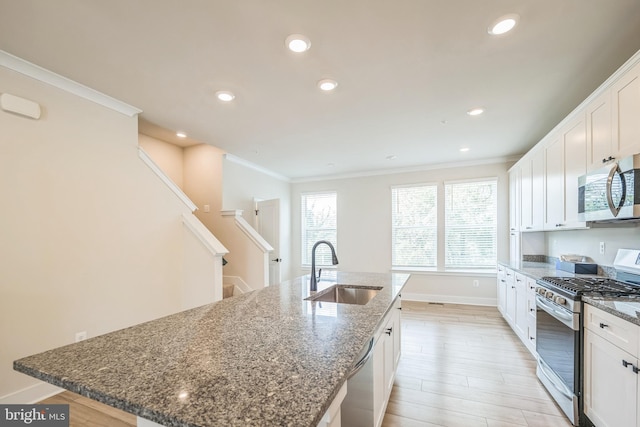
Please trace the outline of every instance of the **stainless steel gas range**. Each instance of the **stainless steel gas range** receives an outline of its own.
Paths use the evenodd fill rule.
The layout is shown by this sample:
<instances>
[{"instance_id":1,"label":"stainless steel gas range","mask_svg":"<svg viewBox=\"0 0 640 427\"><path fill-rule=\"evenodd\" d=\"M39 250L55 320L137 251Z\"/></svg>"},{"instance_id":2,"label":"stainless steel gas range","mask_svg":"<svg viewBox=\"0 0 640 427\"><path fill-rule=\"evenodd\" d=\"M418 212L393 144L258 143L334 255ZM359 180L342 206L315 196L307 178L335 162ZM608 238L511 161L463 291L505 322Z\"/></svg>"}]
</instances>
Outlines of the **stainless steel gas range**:
<instances>
[{"instance_id":1,"label":"stainless steel gas range","mask_svg":"<svg viewBox=\"0 0 640 427\"><path fill-rule=\"evenodd\" d=\"M538 355L537 376L570 420L576 426L580 425L582 406L581 398L582 378L582 295L617 297L615 296L640 295L640 250L620 249L614 262L616 273L616 279L601 277L544 277L537 281L536 296L536 326L537 330L536 347Z\"/></svg>"}]
</instances>

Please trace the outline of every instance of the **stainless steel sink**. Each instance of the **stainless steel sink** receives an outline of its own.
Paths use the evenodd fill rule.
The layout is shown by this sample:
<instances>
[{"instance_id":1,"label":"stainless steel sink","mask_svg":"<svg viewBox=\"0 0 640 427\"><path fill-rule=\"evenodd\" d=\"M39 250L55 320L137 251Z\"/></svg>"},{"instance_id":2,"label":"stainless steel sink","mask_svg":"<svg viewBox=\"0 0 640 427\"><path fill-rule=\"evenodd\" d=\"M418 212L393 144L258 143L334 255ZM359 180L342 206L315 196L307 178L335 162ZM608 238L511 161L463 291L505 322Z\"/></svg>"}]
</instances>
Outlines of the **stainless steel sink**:
<instances>
[{"instance_id":1,"label":"stainless steel sink","mask_svg":"<svg viewBox=\"0 0 640 427\"><path fill-rule=\"evenodd\" d=\"M383 289L382 287L377 287L349 285L342 285L338 284L330 287L311 296L305 299L311 301L316 301L338 303L364 305L376 296L379 291Z\"/></svg>"}]
</instances>

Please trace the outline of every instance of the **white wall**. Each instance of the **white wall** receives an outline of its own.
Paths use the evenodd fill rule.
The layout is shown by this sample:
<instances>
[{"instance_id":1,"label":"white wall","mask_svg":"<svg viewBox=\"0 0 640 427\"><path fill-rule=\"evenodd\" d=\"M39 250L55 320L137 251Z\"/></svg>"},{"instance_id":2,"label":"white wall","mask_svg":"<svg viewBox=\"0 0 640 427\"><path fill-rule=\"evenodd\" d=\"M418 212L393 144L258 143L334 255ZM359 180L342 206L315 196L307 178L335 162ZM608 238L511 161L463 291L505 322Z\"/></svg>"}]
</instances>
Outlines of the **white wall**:
<instances>
[{"instance_id":1,"label":"white wall","mask_svg":"<svg viewBox=\"0 0 640 427\"><path fill-rule=\"evenodd\" d=\"M338 211L338 247L339 269L349 271L389 272L391 268L391 186L397 185L492 177L498 177L498 259L508 259L509 254L508 215L508 180L507 171L511 163L453 167L415 172L299 183L292 184L292 235L297 237L292 241L292 258L294 275L308 273L301 264L300 220L300 197L303 192L326 191L336 191ZM495 274L466 274L437 272L439 273L413 273L403 296L418 299L433 301L483 304L495 304L496 295ZM479 287L473 287L473 279L479 280Z\"/></svg>"},{"instance_id":2,"label":"white wall","mask_svg":"<svg viewBox=\"0 0 640 427\"><path fill-rule=\"evenodd\" d=\"M572 254L585 255L590 257L598 264L606 266L612 266L617 250L621 248L632 249L640 249L640 226L636 223L621 223L614 225L597 225L593 228L586 230L572 230L548 232L545 233L546 250L548 255L554 257L558 257L563 254ZM599 254L599 242L605 242L605 254Z\"/></svg>"},{"instance_id":3,"label":"white wall","mask_svg":"<svg viewBox=\"0 0 640 427\"><path fill-rule=\"evenodd\" d=\"M290 243L292 239L291 220L291 188L290 183L236 162L224 158L223 163L223 210L242 210L244 219L250 224L255 227L254 215L255 199L263 200L280 199L280 256L283 260L281 264L281 280L285 281L293 277L291 273L292 260Z\"/></svg>"},{"instance_id":4,"label":"white wall","mask_svg":"<svg viewBox=\"0 0 640 427\"><path fill-rule=\"evenodd\" d=\"M127 116L4 68L0 66L0 92L9 93L39 102L43 108L43 116L37 121L0 111L0 194L2 198L0 217L0 342L0 402L21 401L21 391L39 387L39 381L13 371L12 363L15 359L73 342L76 332L85 331L91 337L179 311L182 303L183 255L184 234L181 215L190 211L138 157L137 117Z\"/></svg>"},{"instance_id":5,"label":"white wall","mask_svg":"<svg viewBox=\"0 0 640 427\"><path fill-rule=\"evenodd\" d=\"M139 144L144 150L154 161L158 166L176 185L182 189L184 188L183 175L183 148L143 134L139 134Z\"/></svg>"}]
</instances>

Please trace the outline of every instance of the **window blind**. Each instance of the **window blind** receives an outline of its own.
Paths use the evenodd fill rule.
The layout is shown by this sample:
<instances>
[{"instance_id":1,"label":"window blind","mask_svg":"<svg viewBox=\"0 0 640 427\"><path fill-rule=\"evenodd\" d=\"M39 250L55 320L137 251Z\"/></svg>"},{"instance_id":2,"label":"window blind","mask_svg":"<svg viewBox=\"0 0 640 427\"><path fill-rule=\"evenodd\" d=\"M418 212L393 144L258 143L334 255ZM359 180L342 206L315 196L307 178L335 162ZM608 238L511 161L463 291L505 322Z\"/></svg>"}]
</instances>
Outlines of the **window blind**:
<instances>
[{"instance_id":1,"label":"window blind","mask_svg":"<svg viewBox=\"0 0 640 427\"><path fill-rule=\"evenodd\" d=\"M332 243L337 253L337 194L334 192L326 192L322 193L303 194L301 198L301 233L302 237L301 252L302 265L311 265L311 253L313 245L320 240L326 240ZM331 260L331 252L327 245L319 245L316 250L316 265L323 265L328 266L332 265Z\"/></svg>"},{"instance_id":2,"label":"window blind","mask_svg":"<svg viewBox=\"0 0 640 427\"><path fill-rule=\"evenodd\" d=\"M482 268L495 268L497 260L497 180L493 179L484 181L445 183L445 269Z\"/></svg>"},{"instance_id":3,"label":"window blind","mask_svg":"<svg viewBox=\"0 0 640 427\"><path fill-rule=\"evenodd\" d=\"M397 267L435 267L437 260L437 185L421 185L408 187L392 187L392 266Z\"/></svg>"}]
</instances>

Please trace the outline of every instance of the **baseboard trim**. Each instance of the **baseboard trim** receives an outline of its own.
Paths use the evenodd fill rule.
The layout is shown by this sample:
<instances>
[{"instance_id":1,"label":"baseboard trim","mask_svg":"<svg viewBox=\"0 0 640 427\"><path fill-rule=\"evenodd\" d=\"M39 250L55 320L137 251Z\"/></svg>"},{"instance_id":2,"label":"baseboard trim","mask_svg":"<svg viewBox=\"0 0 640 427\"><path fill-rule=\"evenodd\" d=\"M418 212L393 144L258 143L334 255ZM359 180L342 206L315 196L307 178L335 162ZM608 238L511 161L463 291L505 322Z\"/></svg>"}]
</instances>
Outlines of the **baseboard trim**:
<instances>
[{"instance_id":1,"label":"baseboard trim","mask_svg":"<svg viewBox=\"0 0 640 427\"><path fill-rule=\"evenodd\" d=\"M43 381L10 394L0 397L0 404L33 404L35 403L64 391L63 389L44 382Z\"/></svg>"},{"instance_id":2,"label":"baseboard trim","mask_svg":"<svg viewBox=\"0 0 640 427\"><path fill-rule=\"evenodd\" d=\"M407 301L428 302L444 303L468 305L489 306L497 306L497 298L468 297L465 297L449 295L440 295L416 293L410 293L402 292L402 299Z\"/></svg>"}]
</instances>

